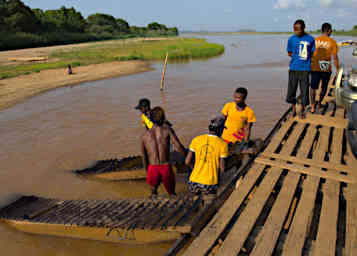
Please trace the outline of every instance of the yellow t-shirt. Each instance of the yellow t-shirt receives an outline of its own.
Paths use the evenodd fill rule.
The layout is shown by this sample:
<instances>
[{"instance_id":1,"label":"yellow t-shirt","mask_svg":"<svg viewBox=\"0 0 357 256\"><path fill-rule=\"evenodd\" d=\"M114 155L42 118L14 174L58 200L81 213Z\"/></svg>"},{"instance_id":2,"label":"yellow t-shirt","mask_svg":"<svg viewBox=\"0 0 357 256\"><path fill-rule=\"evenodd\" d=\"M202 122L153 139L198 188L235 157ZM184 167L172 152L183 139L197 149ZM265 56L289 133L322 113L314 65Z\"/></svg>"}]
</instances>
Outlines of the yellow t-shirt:
<instances>
[{"instance_id":1,"label":"yellow t-shirt","mask_svg":"<svg viewBox=\"0 0 357 256\"><path fill-rule=\"evenodd\" d=\"M225 122L225 128L221 137L226 141L234 143L241 141L241 134L245 132L244 129L247 128L247 124L256 122L255 112L249 107L247 105L243 111L238 111L235 102L230 102L225 105L221 112L227 118Z\"/></svg>"},{"instance_id":2,"label":"yellow t-shirt","mask_svg":"<svg viewBox=\"0 0 357 256\"><path fill-rule=\"evenodd\" d=\"M151 129L153 126L153 122L144 114L143 113L141 117L142 119L142 123L143 127L148 127L146 128Z\"/></svg>"},{"instance_id":3,"label":"yellow t-shirt","mask_svg":"<svg viewBox=\"0 0 357 256\"><path fill-rule=\"evenodd\" d=\"M337 54L338 50L337 44L335 40L325 35L315 38L315 45L316 49L312 57L311 64L311 71L327 72L331 72L331 55L333 55Z\"/></svg>"},{"instance_id":4,"label":"yellow t-shirt","mask_svg":"<svg viewBox=\"0 0 357 256\"><path fill-rule=\"evenodd\" d=\"M214 185L218 184L218 178L219 158L226 158L228 155L228 144L218 137L214 135L205 134L207 135L201 135L194 138L191 143L189 149L195 153L195 164L192 172L190 176L190 181L206 185Z\"/></svg>"}]
</instances>

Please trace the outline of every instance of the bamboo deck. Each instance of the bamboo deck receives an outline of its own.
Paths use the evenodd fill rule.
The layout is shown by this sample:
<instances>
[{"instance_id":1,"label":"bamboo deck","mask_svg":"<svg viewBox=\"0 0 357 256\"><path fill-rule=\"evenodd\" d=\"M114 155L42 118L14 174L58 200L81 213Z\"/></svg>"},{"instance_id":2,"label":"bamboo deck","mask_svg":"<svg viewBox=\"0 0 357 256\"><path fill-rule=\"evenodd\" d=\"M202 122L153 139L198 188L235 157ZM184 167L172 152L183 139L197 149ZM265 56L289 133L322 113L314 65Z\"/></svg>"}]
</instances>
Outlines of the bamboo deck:
<instances>
[{"instance_id":1,"label":"bamboo deck","mask_svg":"<svg viewBox=\"0 0 357 256\"><path fill-rule=\"evenodd\" d=\"M8 206L0 210L0 219L4 222L13 227L24 232L51 235L90 239L115 242L136 243L144 243L168 241L178 239L182 233L187 233L191 232L192 222L196 215L200 213L201 200L200 196L191 200L184 196L175 198L160 197L153 199L95 200L67 200L63 201L55 199L49 199L31 196L24 196Z\"/></svg>"},{"instance_id":2,"label":"bamboo deck","mask_svg":"<svg viewBox=\"0 0 357 256\"><path fill-rule=\"evenodd\" d=\"M346 130L347 122L344 109L336 108L331 96L321 114L308 114L306 119L302 119L290 117L283 120L279 129L274 135L265 150L260 153L244 177L237 182L236 188L214 217L187 249L183 255L316 255L357 255L357 163L346 140Z\"/></svg>"}]
</instances>

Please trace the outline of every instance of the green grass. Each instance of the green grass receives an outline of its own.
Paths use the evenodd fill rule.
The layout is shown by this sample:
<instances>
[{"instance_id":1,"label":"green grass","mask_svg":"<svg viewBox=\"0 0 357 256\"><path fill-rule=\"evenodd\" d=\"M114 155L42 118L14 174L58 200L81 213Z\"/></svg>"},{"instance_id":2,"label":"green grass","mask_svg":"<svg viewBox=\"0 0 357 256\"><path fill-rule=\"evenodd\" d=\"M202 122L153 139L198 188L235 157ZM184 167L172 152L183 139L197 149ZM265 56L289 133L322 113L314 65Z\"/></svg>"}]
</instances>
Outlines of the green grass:
<instances>
[{"instance_id":1,"label":"green grass","mask_svg":"<svg viewBox=\"0 0 357 256\"><path fill-rule=\"evenodd\" d=\"M210 43L203 39L175 38L176 39L158 40L152 40L124 43L118 40L118 43L108 44L99 44L95 47L91 46L74 49L70 51L54 51L49 57L49 62L44 63L19 65L20 66L0 66L0 79L8 78L48 69L66 68L69 63L74 67L116 61L141 60L163 60L168 52L170 60L183 60L207 58L219 55L224 52L224 46L218 44ZM51 62L54 58L56 61Z\"/></svg>"}]
</instances>

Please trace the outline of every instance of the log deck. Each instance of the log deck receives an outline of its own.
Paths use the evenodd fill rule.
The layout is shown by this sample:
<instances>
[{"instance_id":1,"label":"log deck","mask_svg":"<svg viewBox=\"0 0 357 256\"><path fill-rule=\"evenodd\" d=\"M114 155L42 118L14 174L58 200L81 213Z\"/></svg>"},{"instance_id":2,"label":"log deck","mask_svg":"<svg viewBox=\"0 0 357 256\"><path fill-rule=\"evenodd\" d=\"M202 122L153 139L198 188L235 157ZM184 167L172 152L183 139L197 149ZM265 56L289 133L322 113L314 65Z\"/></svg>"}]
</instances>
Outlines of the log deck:
<instances>
[{"instance_id":1,"label":"log deck","mask_svg":"<svg viewBox=\"0 0 357 256\"><path fill-rule=\"evenodd\" d=\"M357 163L346 140L346 129L347 122L344 108L336 108L331 95L321 114L308 114L306 118L302 120L296 117L290 117L285 119L266 147L258 156L243 178L239 180L235 189L227 200L207 225L184 252L183 256L196 255L251 255L357 255Z\"/></svg>"}]
</instances>

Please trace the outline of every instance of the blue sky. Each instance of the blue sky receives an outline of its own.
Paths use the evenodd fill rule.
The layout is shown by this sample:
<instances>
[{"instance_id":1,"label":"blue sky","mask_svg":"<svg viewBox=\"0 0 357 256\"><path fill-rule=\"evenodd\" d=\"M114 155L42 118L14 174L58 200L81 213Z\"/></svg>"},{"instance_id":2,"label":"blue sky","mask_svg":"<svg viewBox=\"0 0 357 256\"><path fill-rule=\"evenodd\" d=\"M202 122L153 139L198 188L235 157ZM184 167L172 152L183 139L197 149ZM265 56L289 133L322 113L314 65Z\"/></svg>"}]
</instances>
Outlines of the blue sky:
<instances>
[{"instance_id":1,"label":"blue sky","mask_svg":"<svg viewBox=\"0 0 357 256\"><path fill-rule=\"evenodd\" d=\"M57 9L62 6L73 7L78 10L86 17L90 14L97 13L97 12L110 14L118 18L122 18L128 21L130 25L145 26L149 23L155 21L171 26L176 26L181 30L235 31L241 29L253 29L261 31L284 31L291 30L292 24L296 19L300 18L304 19L307 25L307 29L318 29L323 22L330 22L336 29L351 29L353 25L357 25L357 0L250 0L246 1L238 0L222 0L218 1L208 0L180 0L176 1L164 0L86 0L23 0L23 2L32 8L51 9Z\"/></svg>"}]
</instances>

